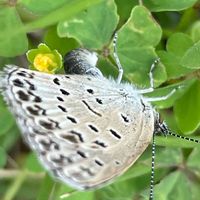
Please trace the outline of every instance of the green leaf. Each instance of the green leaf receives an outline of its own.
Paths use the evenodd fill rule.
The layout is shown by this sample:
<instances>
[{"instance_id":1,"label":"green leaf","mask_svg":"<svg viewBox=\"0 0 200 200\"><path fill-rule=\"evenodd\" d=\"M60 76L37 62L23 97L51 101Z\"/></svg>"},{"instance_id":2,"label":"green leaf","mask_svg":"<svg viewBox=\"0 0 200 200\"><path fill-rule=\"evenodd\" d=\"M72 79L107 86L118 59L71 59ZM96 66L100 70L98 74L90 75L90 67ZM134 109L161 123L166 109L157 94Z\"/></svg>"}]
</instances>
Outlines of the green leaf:
<instances>
[{"instance_id":1,"label":"green leaf","mask_svg":"<svg viewBox=\"0 0 200 200\"><path fill-rule=\"evenodd\" d=\"M188 200L190 195L186 177L180 172L174 172L165 177L161 182L154 187L154 197L155 199L164 200L168 199L173 200L177 199ZM148 194L146 194L144 199L148 199ZM185 192L183 191L182 190L183 187L185 190ZM181 190L183 192L180 192L180 188ZM175 197L177 198L172 198ZM184 182L183 180L184 178Z\"/></svg>"},{"instance_id":2,"label":"green leaf","mask_svg":"<svg viewBox=\"0 0 200 200\"><path fill-rule=\"evenodd\" d=\"M194 5L198 0L167 0L143 0L144 5L148 7L151 11L157 12L164 11L177 11L186 9Z\"/></svg>"},{"instance_id":3,"label":"green leaf","mask_svg":"<svg viewBox=\"0 0 200 200\"><path fill-rule=\"evenodd\" d=\"M0 56L10 57L22 54L28 49L28 42L25 31L22 31L23 27L23 25L14 7L1 7L0 10L0 25L1 29L0 34Z\"/></svg>"},{"instance_id":4,"label":"green leaf","mask_svg":"<svg viewBox=\"0 0 200 200\"><path fill-rule=\"evenodd\" d=\"M178 57L182 57L184 55L185 51L189 49L191 46L192 48L193 43L192 39L187 35L183 33L174 33L176 34L172 34L169 38L167 42L166 49L167 47L167 51L172 53L176 56Z\"/></svg>"},{"instance_id":5,"label":"green leaf","mask_svg":"<svg viewBox=\"0 0 200 200\"><path fill-rule=\"evenodd\" d=\"M121 24L124 24L125 20L126 22L129 17L131 12L131 11L134 6L138 5L138 0L115 0L117 7L118 13L120 17L120 21L118 26L119 28Z\"/></svg>"},{"instance_id":6,"label":"green leaf","mask_svg":"<svg viewBox=\"0 0 200 200\"><path fill-rule=\"evenodd\" d=\"M196 43L192 46L192 47L188 49L182 58L181 63L183 66L188 68L195 69L200 69L200 55L199 57L200 53L200 41Z\"/></svg>"},{"instance_id":7,"label":"green leaf","mask_svg":"<svg viewBox=\"0 0 200 200\"><path fill-rule=\"evenodd\" d=\"M155 167L167 167L180 164L182 160L182 154L180 148L174 148L166 147L168 148L164 148L161 152L162 153L158 153L156 154L156 158L157 166ZM164 138L167 140L168 140L168 138ZM156 139L157 141L157 138Z\"/></svg>"},{"instance_id":8,"label":"green leaf","mask_svg":"<svg viewBox=\"0 0 200 200\"><path fill-rule=\"evenodd\" d=\"M4 56L4 58L0 56L0 69L2 70L5 65L8 64L12 63L16 60L13 58L5 58Z\"/></svg>"},{"instance_id":9,"label":"green leaf","mask_svg":"<svg viewBox=\"0 0 200 200\"><path fill-rule=\"evenodd\" d=\"M149 85L149 79L148 74L150 70L150 67L155 60L158 57L155 52L155 47L159 42L161 38L162 31L160 27L154 20L149 12L145 7L141 6L137 6L133 8L133 9L130 17L126 24L119 30L118 35L117 49L120 60L125 71L126 75L131 81L147 86ZM166 80L166 75L164 67L161 62L154 71L154 80L157 85Z\"/></svg>"},{"instance_id":10,"label":"green leaf","mask_svg":"<svg viewBox=\"0 0 200 200\"><path fill-rule=\"evenodd\" d=\"M170 94L171 91L172 93L172 90L176 89L175 93L170 96L165 100L156 101L151 104L156 105L156 108L162 109L167 108L169 108L173 106L177 99L181 97L194 82L196 80L191 80L189 79L176 84L172 84L165 87L158 88L156 89L152 92L144 95L145 96L153 98L164 97Z\"/></svg>"},{"instance_id":11,"label":"green leaf","mask_svg":"<svg viewBox=\"0 0 200 200\"><path fill-rule=\"evenodd\" d=\"M200 153L200 148L197 148L193 149L193 150L191 154L190 154L188 159L187 160L187 165L190 169L192 172L196 174L196 176L200 177L200 161L199 157Z\"/></svg>"},{"instance_id":12,"label":"green leaf","mask_svg":"<svg viewBox=\"0 0 200 200\"><path fill-rule=\"evenodd\" d=\"M200 39L200 21L195 21L197 22L193 23L190 29L190 35L193 40L193 41L198 42Z\"/></svg>"},{"instance_id":13,"label":"green leaf","mask_svg":"<svg viewBox=\"0 0 200 200\"><path fill-rule=\"evenodd\" d=\"M106 59L105 60L103 56L99 56L98 58L98 62L97 65L99 69L103 72L104 76L108 77L107 78L111 76L116 79L118 75L118 71L117 67L110 62L110 60Z\"/></svg>"},{"instance_id":14,"label":"green leaf","mask_svg":"<svg viewBox=\"0 0 200 200\"><path fill-rule=\"evenodd\" d=\"M63 198L63 199L70 200L81 200L79 199L88 200L93 200L95 199L94 192L95 191L88 191L90 192L84 191L86 192L77 191L76 192L72 192L71 195L69 191L67 198ZM65 190L61 190L61 194L65 195L66 193L66 188Z\"/></svg>"},{"instance_id":15,"label":"green leaf","mask_svg":"<svg viewBox=\"0 0 200 200\"><path fill-rule=\"evenodd\" d=\"M64 4L66 4L71 0L61 0L57 1L47 0L37 1L39 0L21 0L17 3L19 4L35 14L40 14L44 15L45 13L49 13L51 11L56 9L60 7Z\"/></svg>"},{"instance_id":16,"label":"green leaf","mask_svg":"<svg viewBox=\"0 0 200 200\"><path fill-rule=\"evenodd\" d=\"M79 46L75 39L71 38L62 38L58 37L56 27L53 27L49 28L44 37L44 40L47 45L52 49L57 49L59 53L63 56L68 52L73 49L77 48Z\"/></svg>"},{"instance_id":17,"label":"green leaf","mask_svg":"<svg viewBox=\"0 0 200 200\"><path fill-rule=\"evenodd\" d=\"M61 7L57 9L42 17L41 17L36 20L26 24L25 25L24 29L28 32L49 26L54 24L62 20L65 20L70 18L81 11L101 2L105 0L72 0L74 1L69 1L69 3L64 5Z\"/></svg>"},{"instance_id":18,"label":"green leaf","mask_svg":"<svg viewBox=\"0 0 200 200\"><path fill-rule=\"evenodd\" d=\"M176 172L176 174L179 174L178 178L176 182L173 186L173 188L170 194L169 194L167 199L173 199L171 200L179 199L184 200L193 199L193 198L190 192L192 190L190 189L191 185L190 181L183 172L179 171L181 172ZM161 193L164 191L158 191ZM166 183L169 184L170 184L170 182ZM174 172L173 175L175 174ZM170 181L169 179L168 181Z\"/></svg>"},{"instance_id":19,"label":"green leaf","mask_svg":"<svg viewBox=\"0 0 200 200\"><path fill-rule=\"evenodd\" d=\"M125 180L131 179L136 177L141 176L150 172L150 164L149 166L143 163L137 162L138 163L134 163L132 167L126 172L121 176L118 178L117 178L116 182L127 181Z\"/></svg>"},{"instance_id":20,"label":"green leaf","mask_svg":"<svg viewBox=\"0 0 200 200\"><path fill-rule=\"evenodd\" d=\"M183 33L175 33L170 36L167 42L167 43L166 47L167 51L162 50L157 52L161 60L161 61L165 66L168 77L168 79L176 78L179 77L183 76L192 71L192 70L182 66L180 62L185 53L193 44L193 42L189 36Z\"/></svg>"},{"instance_id":21,"label":"green leaf","mask_svg":"<svg viewBox=\"0 0 200 200\"><path fill-rule=\"evenodd\" d=\"M20 135L20 133L17 126L16 125L11 128L13 129L9 129L9 131L5 133L7 134L1 135L0 136L0 146L1 146L6 150L10 150L10 148L12 148L16 143L19 139Z\"/></svg>"},{"instance_id":22,"label":"green leaf","mask_svg":"<svg viewBox=\"0 0 200 200\"><path fill-rule=\"evenodd\" d=\"M7 157L6 153L4 149L0 147L0 168L4 167L6 165Z\"/></svg>"},{"instance_id":23,"label":"green leaf","mask_svg":"<svg viewBox=\"0 0 200 200\"><path fill-rule=\"evenodd\" d=\"M138 177L145 175L150 173L151 159L151 145L149 148L149 154L147 154L147 149L144 154L145 155L141 154L143 155L137 160L137 162L132 165L130 169L117 179L115 182L120 182L124 181ZM182 159L180 148L179 150L176 146L176 148L159 148L159 144L157 144L156 158L156 162L155 169L160 168L168 168L169 165L173 165L181 163ZM162 136L167 142L168 138L165 138ZM158 139L159 137L156 138L156 144ZM173 143L172 139L171 142ZM180 144L180 139L179 142Z\"/></svg>"},{"instance_id":24,"label":"green leaf","mask_svg":"<svg viewBox=\"0 0 200 200\"><path fill-rule=\"evenodd\" d=\"M177 56L170 52L167 52L163 50L159 50L161 51L157 51L157 53L161 61L164 65L167 73L168 80L177 78L185 75L192 71L191 70L191 69L186 68L182 66L181 67L180 60L182 58L177 57Z\"/></svg>"},{"instance_id":25,"label":"green leaf","mask_svg":"<svg viewBox=\"0 0 200 200\"><path fill-rule=\"evenodd\" d=\"M0 99L0 135L6 134L9 130L15 123L13 116L11 114L7 108L5 103L4 103L2 99Z\"/></svg>"},{"instance_id":26,"label":"green leaf","mask_svg":"<svg viewBox=\"0 0 200 200\"><path fill-rule=\"evenodd\" d=\"M52 179L47 173L44 179L40 188L40 190L38 194L37 199L38 200L50 199L50 196L51 198L53 194L51 193L54 191L55 183ZM55 199L57 198L52 198Z\"/></svg>"},{"instance_id":27,"label":"green leaf","mask_svg":"<svg viewBox=\"0 0 200 200\"><path fill-rule=\"evenodd\" d=\"M197 79L188 90L181 98L177 100L174 107L174 111L177 121L179 127L182 132L189 134L196 130L199 127L200 123L200 111L199 113L200 107L200 81L198 80Z\"/></svg>"},{"instance_id":28,"label":"green leaf","mask_svg":"<svg viewBox=\"0 0 200 200\"><path fill-rule=\"evenodd\" d=\"M163 137L165 136L160 136L156 138L156 144L159 145L167 147L185 148L191 148L198 147L199 149L200 145L197 143L186 140L171 136ZM200 140L200 137L191 137L198 140Z\"/></svg>"},{"instance_id":29,"label":"green leaf","mask_svg":"<svg viewBox=\"0 0 200 200\"><path fill-rule=\"evenodd\" d=\"M105 1L95 6L91 7L77 15L70 20L65 20L59 23L58 26L58 35L61 37L71 37L76 39L83 46L88 48L101 49L110 42L111 37L117 25L118 21L118 17L117 13L116 6L113 0L109 0L111 1Z\"/></svg>"},{"instance_id":30,"label":"green leaf","mask_svg":"<svg viewBox=\"0 0 200 200\"><path fill-rule=\"evenodd\" d=\"M37 157L36 157L35 153L30 153L27 157L26 159L25 166L28 170L35 172L39 172L44 171L44 169L39 162Z\"/></svg>"}]
</instances>

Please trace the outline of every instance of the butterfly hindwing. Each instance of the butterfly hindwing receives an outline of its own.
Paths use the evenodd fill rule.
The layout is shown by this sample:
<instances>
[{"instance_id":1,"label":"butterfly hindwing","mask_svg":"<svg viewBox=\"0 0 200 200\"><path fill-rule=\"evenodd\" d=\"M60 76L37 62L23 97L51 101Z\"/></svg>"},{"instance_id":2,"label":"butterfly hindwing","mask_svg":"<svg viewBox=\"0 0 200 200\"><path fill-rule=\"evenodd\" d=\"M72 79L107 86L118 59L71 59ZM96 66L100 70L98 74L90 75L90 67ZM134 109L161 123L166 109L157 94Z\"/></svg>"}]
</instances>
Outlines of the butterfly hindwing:
<instances>
[{"instance_id":1,"label":"butterfly hindwing","mask_svg":"<svg viewBox=\"0 0 200 200\"><path fill-rule=\"evenodd\" d=\"M113 81L105 78L96 78L91 76L81 75L51 75L14 66L8 66L0 76L0 86L3 95L11 110L14 114L24 137L29 146L34 150L44 166L59 179L79 189L83 189L96 187L119 175L133 163L138 158L148 145L153 135L154 121L153 110L149 104L141 97L137 93L135 89L129 85L123 84L117 84Z\"/></svg>"}]
</instances>

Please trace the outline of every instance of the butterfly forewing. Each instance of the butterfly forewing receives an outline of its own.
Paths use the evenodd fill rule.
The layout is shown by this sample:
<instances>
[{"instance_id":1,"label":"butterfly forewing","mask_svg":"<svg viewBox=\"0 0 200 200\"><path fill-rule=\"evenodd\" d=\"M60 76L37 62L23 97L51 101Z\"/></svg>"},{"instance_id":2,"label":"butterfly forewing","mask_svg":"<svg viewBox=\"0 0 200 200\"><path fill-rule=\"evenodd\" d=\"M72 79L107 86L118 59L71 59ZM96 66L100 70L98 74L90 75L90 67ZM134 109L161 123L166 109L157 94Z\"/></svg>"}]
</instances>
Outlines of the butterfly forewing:
<instances>
[{"instance_id":1,"label":"butterfly forewing","mask_svg":"<svg viewBox=\"0 0 200 200\"><path fill-rule=\"evenodd\" d=\"M143 98L138 95L136 91L132 86L124 84L118 84L111 80L83 75L51 75L30 70L19 68L15 66L10 66L1 74L0 83L0 87L4 96L16 118L25 140L36 153L44 166L57 178L77 188L82 189L97 187L117 176L130 166L142 153L148 145L153 135L154 123L153 109Z\"/></svg>"}]
</instances>

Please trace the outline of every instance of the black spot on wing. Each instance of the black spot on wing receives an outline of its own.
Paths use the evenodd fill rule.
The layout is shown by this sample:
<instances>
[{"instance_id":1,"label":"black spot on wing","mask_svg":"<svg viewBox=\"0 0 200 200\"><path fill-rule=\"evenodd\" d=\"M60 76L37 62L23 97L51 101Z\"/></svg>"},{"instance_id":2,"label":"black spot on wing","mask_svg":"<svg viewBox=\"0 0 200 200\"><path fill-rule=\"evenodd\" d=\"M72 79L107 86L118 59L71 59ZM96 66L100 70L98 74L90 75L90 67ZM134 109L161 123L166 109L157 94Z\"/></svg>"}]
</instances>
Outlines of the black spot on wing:
<instances>
[{"instance_id":1,"label":"black spot on wing","mask_svg":"<svg viewBox=\"0 0 200 200\"><path fill-rule=\"evenodd\" d=\"M61 93L65 95L69 95L70 93L63 89L60 89Z\"/></svg>"},{"instance_id":2,"label":"black spot on wing","mask_svg":"<svg viewBox=\"0 0 200 200\"><path fill-rule=\"evenodd\" d=\"M128 123L129 121L128 117L123 114L121 114L121 116L124 122Z\"/></svg>"},{"instance_id":3,"label":"black spot on wing","mask_svg":"<svg viewBox=\"0 0 200 200\"><path fill-rule=\"evenodd\" d=\"M63 164L70 163L68 164L72 163L72 160L68 157L61 154L60 155L59 153L57 158L53 157L55 158L51 157L53 158L49 158L54 162L61 165ZM56 168L60 171L63 169L60 169Z\"/></svg>"},{"instance_id":4,"label":"black spot on wing","mask_svg":"<svg viewBox=\"0 0 200 200\"><path fill-rule=\"evenodd\" d=\"M94 143L104 148L108 147L107 146L104 142L97 140L95 141L94 142Z\"/></svg>"},{"instance_id":5,"label":"black spot on wing","mask_svg":"<svg viewBox=\"0 0 200 200\"><path fill-rule=\"evenodd\" d=\"M54 143L53 146L55 150L60 150L60 146L56 143Z\"/></svg>"},{"instance_id":6,"label":"black spot on wing","mask_svg":"<svg viewBox=\"0 0 200 200\"><path fill-rule=\"evenodd\" d=\"M31 90L35 90L35 87L30 81L26 80L25 81L29 86L30 91Z\"/></svg>"},{"instance_id":7,"label":"black spot on wing","mask_svg":"<svg viewBox=\"0 0 200 200\"><path fill-rule=\"evenodd\" d=\"M97 128L93 125L89 124L88 126L91 130L95 132L99 132Z\"/></svg>"},{"instance_id":8,"label":"black spot on wing","mask_svg":"<svg viewBox=\"0 0 200 200\"><path fill-rule=\"evenodd\" d=\"M57 99L62 102L64 102L64 99L63 98L58 96Z\"/></svg>"},{"instance_id":9,"label":"black spot on wing","mask_svg":"<svg viewBox=\"0 0 200 200\"><path fill-rule=\"evenodd\" d=\"M87 92L91 94L94 94L94 91L91 89L87 89Z\"/></svg>"},{"instance_id":10,"label":"black spot on wing","mask_svg":"<svg viewBox=\"0 0 200 200\"><path fill-rule=\"evenodd\" d=\"M67 135L69 134L66 135L62 134L61 137L66 140L67 140L72 143L79 143L79 142L75 136L73 135Z\"/></svg>"},{"instance_id":11,"label":"black spot on wing","mask_svg":"<svg viewBox=\"0 0 200 200\"><path fill-rule=\"evenodd\" d=\"M95 158L95 163L100 166L103 166L104 164L104 163L96 159Z\"/></svg>"},{"instance_id":12,"label":"black spot on wing","mask_svg":"<svg viewBox=\"0 0 200 200\"><path fill-rule=\"evenodd\" d=\"M95 175L91 170L91 169L81 166L80 169L85 172L90 176L94 176Z\"/></svg>"},{"instance_id":13,"label":"black spot on wing","mask_svg":"<svg viewBox=\"0 0 200 200\"><path fill-rule=\"evenodd\" d=\"M54 157L50 158L52 162L59 164L64 164L65 162L65 157L62 155L58 155L58 157L56 158Z\"/></svg>"},{"instance_id":14,"label":"black spot on wing","mask_svg":"<svg viewBox=\"0 0 200 200\"><path fill-rule=\"evenodd\" d=\"M83 152L79 150L77 152L78 156L79 155L83 158L87 158L86 154Z\"/></svg>"},{"instance_id":15,"label":"black spot on wing","mask_svg":"<svg viewBox=\"0 0 200 200\"><path fill-rule=\"evenodd\" d=\"M13 80L14 87L15 86L20 87L24 87L24 83L19 79L17 79Z\"/></svg>"},{"instance_id":16,"label":"black spot on wing","mask_svg":"<svg viewBox=\"0 0 200 200\"><path fill-rule=\"evenodd\" d=\"M67 119L71 121L72 123L76 124L77 123L76 119L70 116L67 116Z\"/></svg>"},{"instance_id":17,"label":"black spot on wing","mask_svg":"<svg viewBox=\"0 0 200 200\"><path fill-rule=\"evenodd\" d=\"M115 130L111 129L109 130L110 132L115 138L120 139L121 139L121 137Z\"/></svg>"},{"instance_id":18,"label":"black spot on wing","mask_svg":"<svg viewBox=\"0 0 200 200\"><path fill-rule=\"evenodd\" d=\"M83 138L81 133L77 132L78 131L71 130L70 133L75 135L78 136L80 142L84 142Z\"/></svg>"},{"instance_id":19,"label":"black spot on wing","mask_svg":"<svg viewBox=\"0 0 200 200\"><path fill-rule=\"evenodd\" d=\"M33 106L40 111L42 115L46 115L46 110L41 107L40 106L36 104L36 105Z\"/></svg>"},{"instance_id":20,"label":"black spot on wing","mask_svg":"<svg viewBox=\"0 0 200 200\"><path fill-rule=\"evenodd\" d=\"M38 103L42 102L42 100L39 96L35 96L34 102Z\"/></svg>"},{"instance_id":21,"label":"black spot on wing","mask_svg":"<svg viewBox=\"0 0 200 200\"><path fill-rule=\"evenodd\" d=\"M30 91L28 91L28 94L34 97L33 101L37 103L43 102L42 101L41 97L40 97L36 95Z\"/></svg>"},{"instance_id":22,"label":"black spot on wing","mask_svg":"<svg viewBox=\"0 0 200 200\"><path fill-rule=\"evenodd\" d=\"M47 119L51 122L52 122L55 128L59 128L60 130L59 123L59 122L51 119Z\"/></svg>"},{"instance_id":23,"label":"black spot on wing","mask_svg":"<svg viewBox=\"0 0 200 200\"><path fill-rule=\"evenodd\" d=\"M54 78L53 81L56 85L60 85L59 79L58 78Z\"/></svg>"},{"instance_id":24,"label":"black spot on wing","mask_svg":"<svg viewBox=\"0 0 200 200\"><path fill-rule=\"evenodd\" d=\"M21 72L18 72L17 75L24 77L26 77L25 73Z\"/></svg>"},{"instance_id":25,"label":"black spot on wing","mask_svg":"<svg viewBox=\"0 0 200 200\"><path fill-rule=\"evenodd\" d=\"M34 78L33 74L29 73L25 71L20 71L22 72L17 72L17 75L24 77L30 78Z\"/></svg>"},{"instance_id":26,"label":"black spot on wing","mask_svg":"<svg viewBox=\"0 0 200 200\"><path fill-rule=\"evenodd\" d=\"M25 91L19 90L17 93L20 100L27 101L29 100L29 95L24 92Z\"/></svg>"},{"instance_id":27,"label":"black spot on wing","mask_svg":"<svg viewBox=\"0 0 200 200\"><path fill-rule=\"evenodd\" d=\"M100 104L103 104L101 99L97 98L96 97L96 102Z\"/></svg>"},{"instance_id":28,"label":"black spot on wing","mask_svg":"<svg viewBox=\"0 0 200 200\"><path fill-rule=\"evenodd\" d=\"M54 128L54 127L52 122L48 122L43 120L39 120L39 124L46 129L51 130Z\"/></svg>"},{"instance_id":29,"label":"black spot on wing","mask_svg":"<svg viewBox=\"0 0 200 200\"><path fill-rule=\"evenodd\" d=\"M57 144L50 139L46 140L42 139L41 138L38 142L42 145L44 149L48 151L53 148L54 149L59 150L59 148L58 144Z\"/></svg>"},{"instance_id":30,"label":"black spot on wing","mask_svg":"<svg viewBox=\"0 0 200 200\"><path fill-rule=\"evenodd\" d=\"M39 110L37 109L35 109L30 106L29 106L26 108L30 114L37 116L39 115Z\"/></svg>"},{"instance_id":31,"label":"black spot on wing","mask_svg":"<svg viewBox=\"0 0 200 200\"><path fill-rule=\"evenodd\" d=\"M114 162L116 165L120 165L121 163L117 160L114 161Z\"/></svg>"},{"instance_id":32,"label":"black spot on wing","mask_svg":"<svg viewBox=\"0 0 200 200\"><path fill-rule=\"evenodd\" d=\"M61 111L66 112L67 112L66 108L60 105L58 105L58 107Z\"/></svg>"},{"instance_id":33,"label":"black spot on wing","mask_svg":"<svg viewBox=\"0 0 200 200\"><path fill-rule=\"evenodd\" d=\"M42 139L38 141L40 142L39 143L43 146L45 150L49 150L51 145L51 143L52 142L48 141Z\"/></svg>"}]
</instances>

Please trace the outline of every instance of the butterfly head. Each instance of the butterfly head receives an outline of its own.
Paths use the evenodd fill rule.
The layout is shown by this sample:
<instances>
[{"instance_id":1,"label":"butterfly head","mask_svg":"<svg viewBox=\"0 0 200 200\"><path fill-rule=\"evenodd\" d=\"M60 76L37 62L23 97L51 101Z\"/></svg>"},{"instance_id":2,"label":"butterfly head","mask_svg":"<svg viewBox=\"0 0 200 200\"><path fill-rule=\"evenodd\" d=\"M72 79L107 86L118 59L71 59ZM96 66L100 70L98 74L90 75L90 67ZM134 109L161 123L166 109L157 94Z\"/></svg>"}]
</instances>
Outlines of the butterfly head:
<instances>
[{"instance_id":1,"label":"butterfly head","mask_svg":"<svg viewBox=\"0 0 200 200\"><path fill-rule=\"evenodd\" d=\"M99 77L98 76L102 77L103 76L101 72L96 66L98 59L97 54L94 52L88 50L88 49L79 48L74 50L73 50L66 54L64 58L64 68L66 72L66 73L73 74L85 74Z\"/></svg>"},{"instance_id":2,"label":"butterfly head","mask_svg":"<svg viewBox=\"0 0 200 200\"><path fill-rule=\"evenodd\" d=\"M154 133L155 134L161 133L162 134L165 136L168 135L169 131L168 127L165 121L162 120L159 114L160 113L156 113L155 118Z\"/></svg>"}]
</instances>

